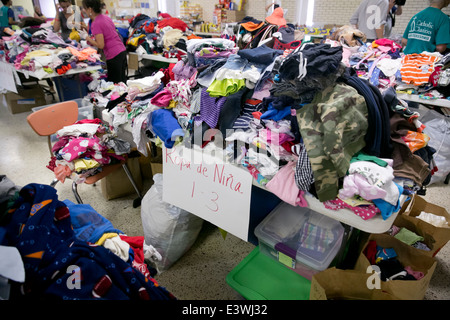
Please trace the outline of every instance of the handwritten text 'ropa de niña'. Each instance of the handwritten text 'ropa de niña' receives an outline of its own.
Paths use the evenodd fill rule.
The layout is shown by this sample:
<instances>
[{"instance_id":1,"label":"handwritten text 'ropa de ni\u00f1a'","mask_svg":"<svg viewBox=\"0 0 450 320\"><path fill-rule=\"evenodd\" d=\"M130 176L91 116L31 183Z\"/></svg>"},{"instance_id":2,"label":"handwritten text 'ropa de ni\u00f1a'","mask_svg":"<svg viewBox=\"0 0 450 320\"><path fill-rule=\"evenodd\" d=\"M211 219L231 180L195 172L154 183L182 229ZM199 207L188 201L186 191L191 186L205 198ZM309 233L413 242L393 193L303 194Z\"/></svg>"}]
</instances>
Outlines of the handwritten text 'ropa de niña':
<instances>
[{"instance_id":1,"label":"handwritten text 'ropa de ni\u00f1a'","mask_svg":"<svg viewBox=\"0 0 450 320\"><path fill-rule=\"evenodd\" d=\"M227 173L225 169L225 164L214 164L214 170L207 170L212 168L207 166L202 163L196 165L195 169L197 173L205 178L209 178L212 177L212 181L233 191L238 193L243 194L242 189L242 183L238 181L235 181L235 177L231 173ZM194 169L194 166L191 161L190 161L184 157L180 156L178 152L166 149L165 162L173 165L179 168L180 171L186 170L190 170ZM212 175L209 171L213 171Z\"/></svg>"}]
</instances>

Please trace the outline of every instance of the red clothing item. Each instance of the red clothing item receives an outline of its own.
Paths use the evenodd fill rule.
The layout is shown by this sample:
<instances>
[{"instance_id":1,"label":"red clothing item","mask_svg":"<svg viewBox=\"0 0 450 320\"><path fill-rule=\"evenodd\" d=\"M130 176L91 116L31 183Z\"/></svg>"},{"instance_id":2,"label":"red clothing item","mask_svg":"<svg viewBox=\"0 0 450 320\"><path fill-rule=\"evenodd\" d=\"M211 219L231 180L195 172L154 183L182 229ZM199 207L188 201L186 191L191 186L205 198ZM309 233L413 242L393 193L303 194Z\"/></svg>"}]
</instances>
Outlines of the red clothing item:
<instances>
[{"instance_id":1,"label":"red clothing item","mask_svg":"<svg viewBox=\"0 0 450 320\"><path fill-rule=\"evenodd\" d=\"M121 239L122 240L128 243L132 249L134 253L134 259L132 262L132 266L136 269L138 270L148 278L151 278L150 273L146 264L144 261L145 257L144 256L144 252L143 248L144 242L144 237L142 236L131 237L123 235L119 235Z\"/></svg>"},{"instance_id":2,"label":"red clothing item","mask_svg":"<svg viewBox=\"0 0 450 320\"><path fill-rule=\"evenodd\" d=\"M160 15L158 15L164 19L168 18L172 18L172 16L170 14L166 13L160 13Z\"/></svg>"},{"instance_id":3,"label":"red clothing item","mask_svg":"<svg viewBox=\"0 0 450 320\"><path fill-rule=\"evenodd\" d=\"M163 28L167 26L171 26L172 28L181 30L181 31L185 32L188 27L186 23L180 19L171 17L166 19L160 20L157 23L159 28Z\"/></svg>"}]
</instances>

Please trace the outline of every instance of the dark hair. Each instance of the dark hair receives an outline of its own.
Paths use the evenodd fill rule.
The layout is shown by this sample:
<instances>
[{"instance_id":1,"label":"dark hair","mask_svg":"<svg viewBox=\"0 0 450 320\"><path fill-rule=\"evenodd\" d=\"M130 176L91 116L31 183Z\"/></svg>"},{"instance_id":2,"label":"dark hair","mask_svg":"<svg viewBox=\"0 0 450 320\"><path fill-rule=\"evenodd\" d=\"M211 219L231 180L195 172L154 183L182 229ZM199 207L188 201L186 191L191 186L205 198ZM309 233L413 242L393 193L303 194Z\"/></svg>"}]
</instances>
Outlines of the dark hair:
<instances>
[{"instance_id":1,"label":"dark hair","mask_svg":"<svg viewBox=\"0 0 450 320\"><path fill-rule=\"evenodd\" d=\"M3 4L3 5L7 5L9 1L10 0L1 0Z\"/></svg>"},{"instance_id":2,"label":"dark hair","mask_svg":"<svg viewBox=\"0 0 450 320\"><path fill-rule=\"evenodd\" d=\"M274 9L278 8L279 7L281 6L278 4L274 4Z\"/></svg>"},{"instance_id":3,"label":"dark hair","mask_svg":"<svg viewBox=\"0 0 450 320\"><path fill-rule=\"evenodd\" d=\"M99 0L83 0L82 3L83 7L86 8L92 8L96 14L97 12L98 14L102 12L102 2Z\"/></svg>"}]
</instances>

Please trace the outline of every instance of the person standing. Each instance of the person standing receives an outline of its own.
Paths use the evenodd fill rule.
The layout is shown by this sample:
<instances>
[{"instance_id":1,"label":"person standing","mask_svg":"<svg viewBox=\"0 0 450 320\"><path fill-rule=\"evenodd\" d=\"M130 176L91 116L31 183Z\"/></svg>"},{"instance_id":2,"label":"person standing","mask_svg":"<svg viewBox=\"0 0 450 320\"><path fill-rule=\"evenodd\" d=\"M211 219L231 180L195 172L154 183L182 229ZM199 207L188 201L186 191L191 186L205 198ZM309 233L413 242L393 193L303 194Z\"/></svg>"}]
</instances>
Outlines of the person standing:
<instances>
[{"instance_id":1,"label":"person standing","mask_svg":"<svg viewBox=\"0 0 450 320\"><path fill-rule=\"evenodd\" d=\"M389 10L389 0L363 0L359 6L350 19L350 23L365 34L369 42L379 39L384 38L384 31Z\"/></svg>"},{"instance_id":2,"label":"person standing","mask_svg":"<svg viewBox=\"0 0 450 320\"><path fill-rule=\"evenodd\" d=\"M445 53L450 43L450 20L448 16L442 12L442 9L450 5L450 0L431 0L429 7L421 11L412 17L407 26L403 35L402 41L403 51L406 54L421 53L425 51L430 52L434 52Z\"/></svg>"},{"instance_id":3,"label":"person standing","mask_svg":"<svg viewBox=\"0 0 450 320\"><path fill-rule=\"evenodd\" d=\"M11 8L12 4L12 0L2 0L3 5L0 9L0 29L2 30L5 28L10 27L13 25L17 25L18 23L15 19L14 13L12 9Z\"/></svg>"},{"instance_id":4,"label":"person standing","mask_svg":"<svg viewBox=\"0 0 450 320\"><path fill-rule=\"evenodd\" d=\"M266 16L270 16L276 8L280 7L281 5L281 1L279 0L271 0L271 3L269 4L265 7L266 15Z\"/></svg>"},{"instance_id":5,"label":"person standing","mask_svg":"<svg viewBox=\"0 0 450 320\"><path fill-rule=\"evenodd\" d=\"M59 0L59 8L54 21L53 30L56 32L61 32L61 37L63 40L67 40L74 27L78 29L83 28L84 22L81 21L81 13L79 9L68 0Z\"/></svg>"},{"instance_id":6,"label":"person standing","mask_svg":"<svg viewBox=\"0 0 450 320\"><path fill-rule=\"evenodd\" d=\"M102 13L102 4L100 0L83 0L83 6L92 22L91 27L91 32L94 38L87 36L87 32L83 31L80 35L85 38L89 44L103 50L106 60L108 75L108 80L117 83L122 82L126 83L127 78L126 77L128 65L127 64L127 55L126 48L121 39L111 18L103 14Z\"/></svg>"},{"instance_id":7,"label":"person standing","mask_svg":"<svg viewBox=\"0 0 450 320\"><path fill-rule=\"evenodd\" d=\"M389 38L391 36L392 30L395 27L396 17L402 15L403 10L403 6L399 5L397 5L396 0L390 0L389 3L389 9L385 27L385 31L384 36L385 38Z\"/></svg>"}]
</instances>

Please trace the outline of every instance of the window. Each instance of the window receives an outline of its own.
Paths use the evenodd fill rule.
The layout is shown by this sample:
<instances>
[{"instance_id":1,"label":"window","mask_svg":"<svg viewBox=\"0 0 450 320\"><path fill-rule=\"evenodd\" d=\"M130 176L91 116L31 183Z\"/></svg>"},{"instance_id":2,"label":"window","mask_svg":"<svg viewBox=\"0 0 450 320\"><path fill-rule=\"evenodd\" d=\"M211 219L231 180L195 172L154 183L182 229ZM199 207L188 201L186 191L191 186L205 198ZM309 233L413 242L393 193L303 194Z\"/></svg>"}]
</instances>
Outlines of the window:
<instances>
[{"instance_id":1,"label":"window","mask_svg":"<svg viewBox=\"0 0 450 320\"><path fill-rule=\"evenodd\" d=\"M314 9L315 1L313 0L297 0L297 4L296 21L299 25L305 25L309 27L313 26L314 21L313 23Z\"/></svg>"}]
</instances>

